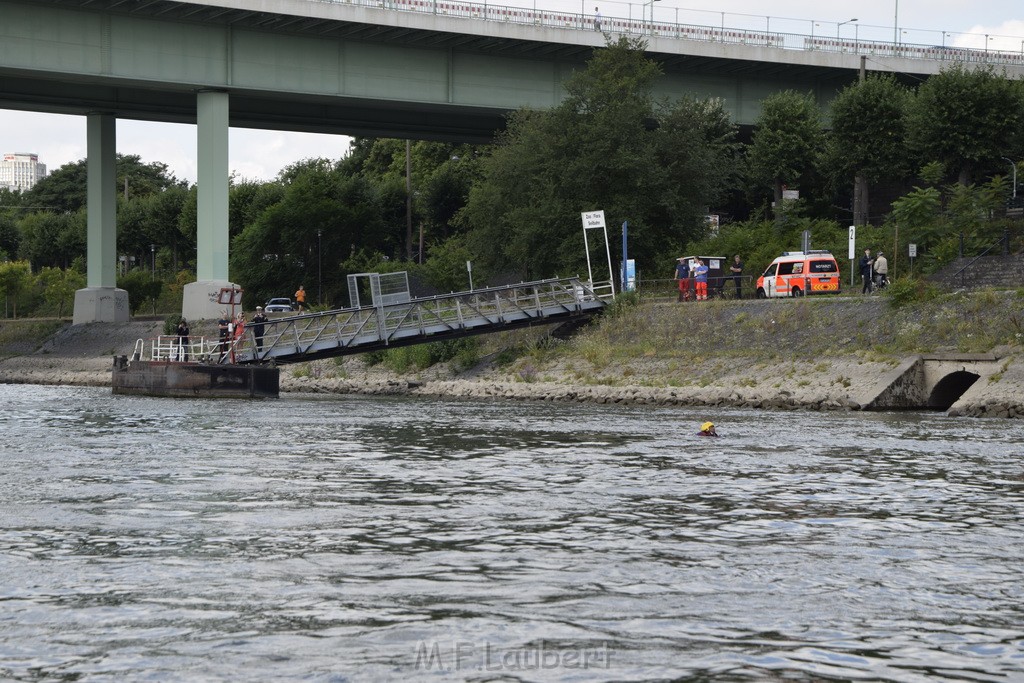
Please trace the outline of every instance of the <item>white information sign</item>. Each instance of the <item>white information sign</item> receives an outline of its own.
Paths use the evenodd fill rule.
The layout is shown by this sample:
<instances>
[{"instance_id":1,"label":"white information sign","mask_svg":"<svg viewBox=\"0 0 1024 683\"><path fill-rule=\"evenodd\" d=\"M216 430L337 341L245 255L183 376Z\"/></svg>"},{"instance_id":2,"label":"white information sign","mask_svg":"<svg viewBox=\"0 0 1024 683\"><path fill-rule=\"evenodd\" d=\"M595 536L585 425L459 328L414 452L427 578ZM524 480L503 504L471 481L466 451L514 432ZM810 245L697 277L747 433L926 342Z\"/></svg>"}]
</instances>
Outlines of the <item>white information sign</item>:
<instances>
[{"instance_id":1,"label":"white information sign","mask_svg":"<svg viewBox=\"0 0 1024 683\"><path fill-rule=\"evenodd\" d=\"M916 244L912 243L908 245L909 257L911 258L915 258L917 254L917 249Z\"/></svg>"},{"instance_id":2,"label":"white information sign","mask_svg":"<svg viewBox=\"0 0 1024 683\"><path fill-rule=\"evenodd\" d=\"M603 209L598 211L586 212L582 212L583 229L600 228L605 228L605 217Z\"/></svg>"},{"instance_id":3,"label":"white information sign","mask_svg":"<svg viewBox=\"0 0 1024 683\"><path fill-rule=\"evenodd\" d=\"M852 224L849 228L849 241L848 258L852 260L855 256L855 242L856 226Z\"/></svg>"}]
</instances>

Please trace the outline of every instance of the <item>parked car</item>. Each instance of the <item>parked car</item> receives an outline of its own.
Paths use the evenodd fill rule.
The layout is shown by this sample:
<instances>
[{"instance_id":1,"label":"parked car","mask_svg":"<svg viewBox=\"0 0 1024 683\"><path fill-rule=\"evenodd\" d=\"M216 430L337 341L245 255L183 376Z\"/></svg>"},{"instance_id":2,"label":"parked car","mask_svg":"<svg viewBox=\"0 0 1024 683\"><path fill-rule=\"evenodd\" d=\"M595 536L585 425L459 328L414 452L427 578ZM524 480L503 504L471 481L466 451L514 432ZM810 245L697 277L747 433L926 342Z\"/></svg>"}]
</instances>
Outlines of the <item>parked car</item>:
<instances>
[{"instance_id":1,"label":"parked car","mask_svg":"<svg viewBox=\"0 0 1024 683\"><path fill-rule=\"evenodd\" d=\"M290 299L286 298L272 298L265 304L264 309L266 313L279 312L290 312L294 310Z\"/></svg>"}]
</instances>

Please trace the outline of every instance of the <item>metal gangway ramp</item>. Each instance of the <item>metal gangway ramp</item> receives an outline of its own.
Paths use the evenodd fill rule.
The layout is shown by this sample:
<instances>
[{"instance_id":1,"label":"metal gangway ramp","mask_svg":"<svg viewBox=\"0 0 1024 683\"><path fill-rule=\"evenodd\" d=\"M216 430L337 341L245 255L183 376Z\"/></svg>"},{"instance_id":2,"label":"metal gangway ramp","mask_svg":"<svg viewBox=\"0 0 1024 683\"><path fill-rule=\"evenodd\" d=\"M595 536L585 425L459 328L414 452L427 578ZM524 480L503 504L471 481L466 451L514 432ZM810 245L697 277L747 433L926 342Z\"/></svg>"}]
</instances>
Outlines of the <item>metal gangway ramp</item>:
<instances>
[{"instance_id":1,"label":"metal gangway ramp","mask_svg":"<svg viewBox=\"0 0 1024 683\"><path fill-rule=\"evenodd\" d=\"M293 363L506 330L534 325L586 319L603 309L615 296L612 282L591 283L578 277L550 279L421 298L403 297L401 287L381 287L381 279L405 274L382 274L358 274L370 278L374 295L373 303L343 309L272 319L265 323L262 344L258 346L251 323L246 324L243 335L234 341L229 353L221 354L220 362L249 363ZM358 290L350 279L350 298L358 304Z\"/></svg>"}]
</instances>

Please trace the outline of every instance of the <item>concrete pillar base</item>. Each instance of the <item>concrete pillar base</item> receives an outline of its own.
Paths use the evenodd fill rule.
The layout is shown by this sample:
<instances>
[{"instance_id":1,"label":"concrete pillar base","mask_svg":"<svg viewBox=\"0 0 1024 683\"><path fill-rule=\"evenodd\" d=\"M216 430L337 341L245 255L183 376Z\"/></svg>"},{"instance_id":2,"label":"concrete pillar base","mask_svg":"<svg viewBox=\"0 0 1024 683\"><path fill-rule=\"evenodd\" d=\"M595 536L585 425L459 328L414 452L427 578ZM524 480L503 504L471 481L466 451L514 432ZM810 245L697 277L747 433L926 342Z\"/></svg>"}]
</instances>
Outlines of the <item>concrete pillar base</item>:
<instances>
[{"instance_id":1,"label":"concrete pillar base","mask_svg":"<svg viewBox=\"0 0 1024 683\"><path fill-rule=\"evenodd\" d=\"M95 322L127 322L130 317L129 295L127 291L113 287L89 287L75 291L75 297L73 315L73 325Z\"/></svg>"},{"instance_id":2,"label":"concrete pillar base","mask_svg":"<svg viewBox=\"0 0 1024 683\"><path fill-rule=\"evenodd\" d=\"M199 281L186 284L183 291L182 316L190 321L197 320L214 320L219 319L225 310L230 314L231 308L230 304L218 304L218 298L221 288L237 288L239 286L225 280L214 280L212 281ZM236 312L240 309L236 307Z\"/></svg>"}]
</instances>

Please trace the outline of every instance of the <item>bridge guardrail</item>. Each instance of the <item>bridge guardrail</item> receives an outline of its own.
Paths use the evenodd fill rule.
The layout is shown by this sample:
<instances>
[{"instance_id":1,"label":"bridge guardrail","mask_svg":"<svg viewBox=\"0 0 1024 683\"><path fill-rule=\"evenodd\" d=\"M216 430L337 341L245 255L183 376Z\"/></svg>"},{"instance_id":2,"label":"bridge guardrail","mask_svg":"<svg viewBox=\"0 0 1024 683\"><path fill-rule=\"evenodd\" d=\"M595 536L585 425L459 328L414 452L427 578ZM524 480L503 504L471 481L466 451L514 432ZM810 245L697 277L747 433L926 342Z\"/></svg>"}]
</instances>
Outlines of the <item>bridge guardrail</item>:
<instances>
[{"instance_id":1,"label":"bridge guardrail","mask_svg":"<svg viewBox=\"0 0 1024 683\"><path fill-rule=\"evenodd\" d=\"M642 11L639 18L632 16L633 3L627 3L629 16L607 16L601 18L601 30L605 32L664 37L684 40L810 51L818 51L887 56L926 60L997 64L1024 65L1024 43L1020 53L993 49L972 49L945 45L946 31L941 32L943 45L934 45L854 39L850 40L811 35L801 33L752 30L725 26L725 11L720 26L661 21L643 16L649 1L638 5ZM391 11L426 13L464 19L589 31L596 30L596 17L592 14L556 11L496 4L459 1L422 0L344 0L344 4ZM310 0L338 5L341 0ZM985 36L985 43L994 36Z\"/></svg>"}]
</instances>

